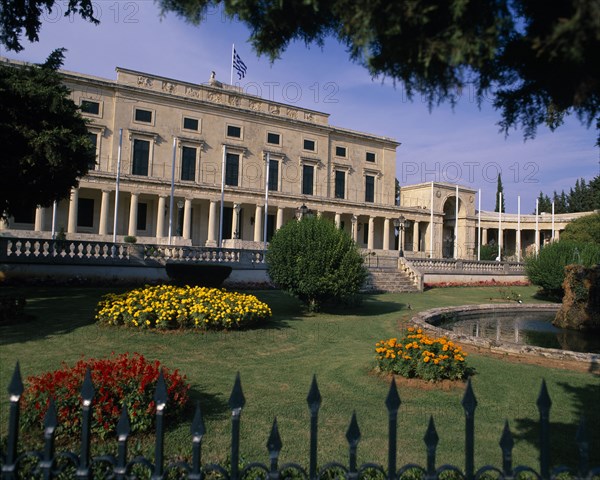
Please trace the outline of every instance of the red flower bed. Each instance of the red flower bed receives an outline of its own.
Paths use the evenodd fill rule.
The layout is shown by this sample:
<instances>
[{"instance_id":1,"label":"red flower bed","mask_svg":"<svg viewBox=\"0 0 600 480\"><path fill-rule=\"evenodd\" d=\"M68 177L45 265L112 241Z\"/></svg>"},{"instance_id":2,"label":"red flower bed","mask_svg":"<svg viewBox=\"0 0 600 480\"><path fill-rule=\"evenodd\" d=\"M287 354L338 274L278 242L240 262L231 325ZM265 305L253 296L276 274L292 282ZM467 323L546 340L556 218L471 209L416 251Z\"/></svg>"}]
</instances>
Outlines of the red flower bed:
<instances>
[{"instance_id":1,"label":"red flower bed","mask_svg":"<svg viewBox=\"0 0 600 480\"><path fill-rule=\"evenodd\" d=\"M466 287L489 286L499 287L520 286L527 286L531 283L527 281L509 281L505 282L500 280L491 279L493 280L487 280L464 282L456 281L458 282L446 282L424 283L424 288L428 289L431 288L459 287Z\"/></svg>"},{"instance_id":2,"label":"red flower bed","mask_svg":"<svg viewBox=\"0 0 600 480\"><path fill-rule=\"evenodd\" d=\"M43 422L51 397L55 402L59 425L56 432L57 438L80 433L82 411L81 390L86 371L90 369L95 392L92 404L92 433L102 438L115 431L123 405L127 406L132 432L145 432L152 429L155 416L155 407L153 396L161 369L167 386L168 398L165 413L167 417L174 417L181 413L187 403L189 387L185 378L176 369L172 372L161 366L158 361L148 362L143 355L125 353L106 359L81 359L73 368L63 363L62 369L27 378L27 386L22 398L22 428L27 431L43 428Z\"/></svg>"}]
</instances>

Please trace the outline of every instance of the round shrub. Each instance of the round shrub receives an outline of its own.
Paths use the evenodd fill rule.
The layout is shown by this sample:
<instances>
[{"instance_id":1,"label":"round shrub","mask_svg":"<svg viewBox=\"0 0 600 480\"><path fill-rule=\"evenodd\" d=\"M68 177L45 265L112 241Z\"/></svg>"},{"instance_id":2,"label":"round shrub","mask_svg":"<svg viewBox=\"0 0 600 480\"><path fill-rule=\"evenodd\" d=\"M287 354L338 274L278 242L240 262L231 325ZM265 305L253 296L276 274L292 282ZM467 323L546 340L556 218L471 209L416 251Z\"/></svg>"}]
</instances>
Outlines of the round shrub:
<instances>
[{"instance_id":1,"label":"round shrub","mask_svg":"<svg viewBox=\"0 0 600 480\"><path fill-rule=\"evenodd\" d=\"M525 263L526 273L531 283L541 287L546 294L559 297L562 297L563 291L562 285L565 277L564 267L569 264L581 264L585 266L591 266L600 262L600 246L599 244L561 240L544 246L540 251L537 257L533 255L526 258Z\"/></svg>"},{"instance_id":2,"label":"round shrub","mask_svg":"<svg viewBox=\"0 0 600 480\"><path fill-rule=\"evenodd\" d=\"M229 292L223 289L200 287L161 285L136 289L122 294L109 294L104 296L97 306L96 319L100 324L111 325L122 325L130 327L150 329L166 329L189 328L204 330L214 329L223 330L246 327L268 319L273 314L268 305L260 301L253 295Z\"/></svg>"},{"instance_id":3,"label":"round shrub","mask_svg":"<svg viewBox=\"0 0 600 480\"><path fill-rule=\"evenodd\" d=\"M431 338L423 334L422 330L410 326L407 331L400 339L392 338L378 342L375 349L378 367L380 371L400 375L407 378L419 378L429 381L438 381L446 379L457 380L465 378L471 373L466 364L466 354L461 347L444 337Z\"/></svg>"},{"instance_id":4,"label":"round shrub","mask_svg":"<svg viewBox=\"0 0 600 480\"><path fill-rule=\"evenodd\" d=\"M23 394L22 427L27 432L43 428L43 421L51 398L54 400L59 424L56 431L57 438L80 435L82 412L81 390L86 371L90 369L95 392L92 404L92 433L103 439L115 431L123 406L127 406L132 432L147 432L153 430L156 409L153 398L160 371L162 370L168 393L166 416L174 418L181 414L187 403L189 387L186 381L186 377L179 374L178 369L172 372L161 366L158 361L150 362L138 353L131 355L126 353L106 359L81 359L73 368L63 363L62 369L27 378L27 386Z\"/></svg>"},{"instance_id":5,"label":"round shrub","mask_svg":"<svg viewBox=\"0 0 600 480\"><path fill-rule=\"evenodd\" d=\"M296 296L312 310L318 310L325 301L339 302L348 299L357 294L367 276L363 261L354 242L347 233L339 229L329 220L317 217L306 217L301 220L289 222L276 232L269 245L266 256L268 273L273 282L280 288Z\"/></svg>"}]
</instances>

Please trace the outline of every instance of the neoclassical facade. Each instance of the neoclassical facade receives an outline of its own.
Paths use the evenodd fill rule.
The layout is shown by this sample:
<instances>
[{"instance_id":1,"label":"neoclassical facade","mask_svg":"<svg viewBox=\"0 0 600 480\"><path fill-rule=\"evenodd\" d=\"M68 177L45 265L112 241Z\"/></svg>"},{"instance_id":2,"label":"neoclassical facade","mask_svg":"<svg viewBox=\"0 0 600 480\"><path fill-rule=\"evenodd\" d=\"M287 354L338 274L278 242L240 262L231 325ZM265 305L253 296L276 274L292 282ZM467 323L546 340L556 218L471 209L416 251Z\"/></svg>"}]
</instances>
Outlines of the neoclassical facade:
<instances>
[{"instance_id":1,"label":"neoclassical facade","mask_svg":"<svg viewBox=\"0 0 600 480\"><path fill-rule=\"evenodd\" d=\"M329 218L352 236L360 247L374 251L398 250L398 230L393 223L402 214L408 221L400 236L406 255L442 257L475 258L479 234L474 189L437 182L401 187L400 206L395 200L396 150L400 144L394 139L331 126L327 114L259 98L211 78L206 84L194 84L117 67L116 81L70 72L62 72L73 99L89 122L90 139L96 147L96 162L67 200L12 219L0 226L0 236L49 237L63 231L68 239L124 240L124 236L134 236L143 243L246 248L262 248L278 228L295 217L301 204L316 214ZM524 225L519 243L515 221L510 218L499 236L494 214L486 213L482 217L482 244L494 238L521 250L547 236L548 221L538 222L537 237L531 235L532 218L521 217ZM554 231L562 230L571 217L556 221Z\"/></svg>"}]
</instances>

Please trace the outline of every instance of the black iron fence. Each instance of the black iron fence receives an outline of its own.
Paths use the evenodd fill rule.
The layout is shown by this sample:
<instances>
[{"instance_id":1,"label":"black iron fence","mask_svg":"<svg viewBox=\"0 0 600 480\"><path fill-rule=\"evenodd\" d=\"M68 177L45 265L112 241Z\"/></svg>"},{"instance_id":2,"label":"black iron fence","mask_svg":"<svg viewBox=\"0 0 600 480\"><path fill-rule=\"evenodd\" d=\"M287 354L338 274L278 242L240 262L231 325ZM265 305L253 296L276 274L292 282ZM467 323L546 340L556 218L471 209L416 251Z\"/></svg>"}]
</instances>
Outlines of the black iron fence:
<instances>
[{"instance_id":1,"label":"black iron fence","mask_svg":"<svg viewBox=\"0 0 600 480\"><path fill-rule=\"evenodd\" d=\"M454 479L473 480L488 478L511 480L524 474L528 480L550 480L561 474L568 474L570 479L589 480L600 478L600 467L591 468L589 464L590 448L582 417L575 440L579 453L577 468L573 469L563 466L551 468L550 448L549 413L552 404L544 381L537 402L540 420L539 429L539 470L528 466L513 466L512 453L514 442L507 421L499 442L502 459L502 467L485 466L476 470L474 462L476 398L469 381L462 401L465 417L464 469L450 465L436 466L436 452L439 439L432 416L424 438L426 449L426 466L410 464L397 468L397 419L401 401L394 381L392 381L385 403L388 413L388 455L387 468L373 463L357 465L357 452L361 434L356 415L352 415L346 435L349 453L348 464L333 462L318 468L317 448L319 411L321 404L321 396L314 376L307 399L310 416L310 449L308 470L297 464L278 464L282 443L275 418L267 443L269 463L253 463L240 468L240 420L245 401L238 373L229 401L232 417L232 432L229 468L213 464L203 464L201 454L203 437L206 433L199 404L191 425L192 442L190 462L178 462L165 465L164 450L164 413L168 399L164 377L160 375L154 397L156 405L156 433L154 462L143 457L128 458L128 443L130 428L128 412L124 406L116 429L118 446L117 454L92 457L90 452L92 407L95 392L89 369L86 374L81 391L82 411L82 428L79 452L55 452L54 437L57 421L56 409L52 400L45 417L43 451L19 452L19 427L20 399L24 390L18 363L8 389L10 404L7 447L0 457L2 479L10 480L20 478L68 478L85 479L102 478L120 480L139 478L134 471L141 468L153 480L176 478L200 480L216 475L225 480L256 478L275 480L287 478L314 480L326 478L343 478L347 480L356 480L360 478L399 479L409 472L425 480L439 480L450 472Z\"/></svg>"}]
</instances>

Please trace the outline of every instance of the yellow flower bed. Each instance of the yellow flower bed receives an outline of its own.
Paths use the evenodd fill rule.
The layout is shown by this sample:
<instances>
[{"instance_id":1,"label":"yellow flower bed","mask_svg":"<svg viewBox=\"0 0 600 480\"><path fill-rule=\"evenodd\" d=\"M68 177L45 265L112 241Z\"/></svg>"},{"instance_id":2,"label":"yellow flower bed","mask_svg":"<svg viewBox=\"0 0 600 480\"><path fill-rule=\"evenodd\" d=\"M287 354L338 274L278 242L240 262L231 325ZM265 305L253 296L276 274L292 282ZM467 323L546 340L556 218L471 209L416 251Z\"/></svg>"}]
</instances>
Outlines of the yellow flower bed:
<instances>
[{"instance_id":1,"label":"yellow flower bed","mask_svg":"<svg viewBox=\"0 0 600 480\"><path fill-rule=\"evenodd\" d=\"M406 332L400 339L392 338L378 342L375 349L379 371L397 374L409 378L420 378L430 381L436 381L446 379L456 380L464 378L470 374L471 370L466 364L467 355L460 346L444 337L434 338L426 336L420 328L409 327Z\"/></svg>"},{"instance_id":2,"label":"yellow flower bed","mask_svg":"<svg viewBox=\"0 0 600 480\"><path fill-rule=\"evenodd\" d=\"M223 330L242 328L270 318L272 314L270 307L265 303L259 301L255 296L215 288L161 285L136 289L122 294L109 294L104 296L97 306L96 319L99 323L107 325L121 325L140 328L173 329L182 328L194 328L204 330L214 329Z\"/></svg>"}]
</instances>

